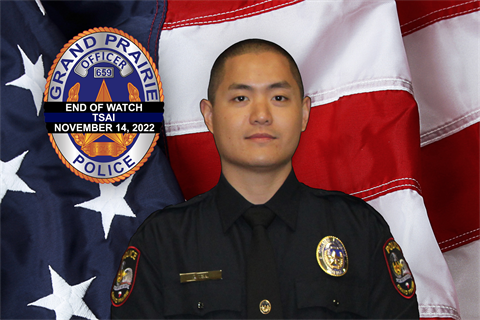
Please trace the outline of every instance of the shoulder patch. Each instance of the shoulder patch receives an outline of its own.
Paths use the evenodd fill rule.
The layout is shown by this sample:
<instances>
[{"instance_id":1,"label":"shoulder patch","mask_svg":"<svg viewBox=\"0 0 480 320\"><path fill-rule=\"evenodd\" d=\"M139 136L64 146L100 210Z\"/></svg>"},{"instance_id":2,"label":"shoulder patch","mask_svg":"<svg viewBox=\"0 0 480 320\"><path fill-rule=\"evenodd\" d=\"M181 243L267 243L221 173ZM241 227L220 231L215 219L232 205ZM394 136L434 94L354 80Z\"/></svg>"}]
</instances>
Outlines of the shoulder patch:
<instances>
[{"instance_id":1,"label":"shoulder patch","mask_svg":"<svg viewBox=\"0 0 480 320\"><path fill-rule=\"evenodd\" d=\"M402 251L400 247L393 238L389 238L386 242L383 249L386 262L388 269L390 274L391 280L396 290L404 297L408 299L412 298L414 296L416 289L414 280L413 276L403 255Z\"/></svg>"},{"instance_id":2,"label":"shoulder patch","mask_svg":"<svg viewBox=\"0 0 480 320\"><path fill-rule=\"evenodd\" d=\"M124 304L130 295L133 289L135 281L138 263L140 256L140 251L136 248L132 246L127 248L124 254L118 271L111 290L111 296L112 306L119 307Z\"/></svg>"}]
</instances>

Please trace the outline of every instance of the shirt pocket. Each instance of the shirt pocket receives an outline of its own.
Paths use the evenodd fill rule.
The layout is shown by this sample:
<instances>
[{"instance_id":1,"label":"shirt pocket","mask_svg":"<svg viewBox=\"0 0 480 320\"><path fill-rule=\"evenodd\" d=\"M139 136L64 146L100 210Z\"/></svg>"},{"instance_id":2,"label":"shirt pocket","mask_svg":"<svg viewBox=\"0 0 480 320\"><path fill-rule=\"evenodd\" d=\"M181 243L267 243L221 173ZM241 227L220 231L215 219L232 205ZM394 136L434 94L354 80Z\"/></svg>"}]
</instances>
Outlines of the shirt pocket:
<instances>
[{"instance_id":1,"label":"shirt pocket","mask_svg":"<svg viewBox=\"0 0 480 320\"><path fill-rule=\"evenodd\" d=\"M296 302L299 313L302 313L302 309L308 312L314 312L320 308L324 309L322 313L329 315L333 318L368 318L368 289L366 285L362 285L358 283L354 283L345 278L337 277L320 277L315 279L299 279L295 281L296 298Z\"/></svg>"},{"instance_id":2,"label":"shirt pocket","mask_svg":"<svg viewBox=\"0 0 480 320\"><path fill-rule=\"evenodd\" d=\"M240 282L235 280L226 280L217 280L193 282L172 284L165 286L164 297L164 315L167 317L181 317L186 318L203 316L212 312L217 312L217 316L228 316L229 313L234 312L239 316L241 311L242 302L242 298Z\"/></svg>"}]
</instances>

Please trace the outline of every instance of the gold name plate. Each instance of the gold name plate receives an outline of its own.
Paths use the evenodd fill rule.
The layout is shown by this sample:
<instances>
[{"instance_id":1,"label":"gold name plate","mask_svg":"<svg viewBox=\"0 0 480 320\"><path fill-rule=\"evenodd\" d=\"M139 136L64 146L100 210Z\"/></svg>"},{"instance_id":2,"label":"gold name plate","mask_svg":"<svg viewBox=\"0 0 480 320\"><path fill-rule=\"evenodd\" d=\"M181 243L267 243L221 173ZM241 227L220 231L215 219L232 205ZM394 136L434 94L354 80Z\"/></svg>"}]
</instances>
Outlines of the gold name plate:
<instances>
[{"instance_id":1,"label":"gold name plate","mask_svg":"<svg viewBox=\"0 0 480 320\"><path fill-rule=\"evenodd\" d=\"M216 270L214 271L195 272L189 273L180 273L180 282L182 283L199 281L214 280L221 280L222 278L222 270Z\"/></svg>"}]
</instances>

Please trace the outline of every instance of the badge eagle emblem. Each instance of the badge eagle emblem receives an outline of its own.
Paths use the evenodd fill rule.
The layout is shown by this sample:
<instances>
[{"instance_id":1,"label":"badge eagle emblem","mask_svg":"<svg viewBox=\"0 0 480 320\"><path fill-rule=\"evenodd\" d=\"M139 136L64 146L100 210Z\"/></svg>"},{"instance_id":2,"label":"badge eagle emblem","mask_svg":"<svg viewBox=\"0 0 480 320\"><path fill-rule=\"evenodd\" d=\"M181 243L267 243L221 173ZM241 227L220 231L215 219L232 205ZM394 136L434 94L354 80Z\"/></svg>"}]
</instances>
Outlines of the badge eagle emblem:
<instances>
[{"instance_id":1,"label":"badge eagle emblem","mask_svg":"<svg viewBox=\"0 0 480 320\"><path fill-rule=\"evenodd\" d=\"M347 272L348 268L348 257L347 252L344 245L340 239L334 236L325 236L319 243L317 247L316 253L317 261L322 270L331 276L338 277L343 276Z\"/></svg>"}]
</instances>

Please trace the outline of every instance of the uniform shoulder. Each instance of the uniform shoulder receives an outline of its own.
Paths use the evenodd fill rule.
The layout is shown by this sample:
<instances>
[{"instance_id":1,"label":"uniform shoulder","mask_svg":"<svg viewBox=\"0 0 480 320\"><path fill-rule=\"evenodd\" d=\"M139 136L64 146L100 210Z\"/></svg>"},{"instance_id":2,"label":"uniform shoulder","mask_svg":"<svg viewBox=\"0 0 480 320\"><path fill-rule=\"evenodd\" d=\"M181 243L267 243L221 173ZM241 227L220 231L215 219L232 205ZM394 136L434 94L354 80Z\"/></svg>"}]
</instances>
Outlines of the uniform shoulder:
<instances>
[{"instance_id":1,"label":"uniform shoulder","mask_svg":"<svg viewBox=\"0 0 480 320\"><path fill-rule=\"evenodd\" d=\"M153 227L157 225L171 225L175 223L175 221L181 221L186 214L191 213L197 212L204 202L209 200L212 196L211 191L198 195L193 198L178 204L166 206L165 208L157 210L150 214L140 226L137 230L136 234L143 232L146 228Z\"/></svg>"},{"instance_id":2,"label":"uniform shoulder","mask_svg":"<svg viewBox=\"0 0 480 320\"><path fill-rule=\"evenodd\" d=\"M182 212L189 208L192 208L197 206L207 199L212 196L212 190L211 190L207 192L196 196L186 201L182 202L178 204L168 206L160 210L155 211L161 213L172 212Z\"/></svg>"},{"instance_id":3,"label":"uniform shoulder","mask_svg":"<svg viewBox=\"0 0 480 320\"><path fill-rule=\"evenodd\" d=\"M348 202L362 205L365 204L369 205L365 201L360 198L348 194L341 191L329 190L314 188L308 186L302 183L305 192L314 197L321 199L330 199Z\"/></svg>"},{"instance_id":4,"label":"uniform shoulder","mask_svg":"<svg viewBox=\"0 0 480 320\"><path fill-rule=\"evenodd\" d=\"M348 208L351 210L339 210L339 212L350 212L356 215L366 215L370 217L375 217L375 220L379 221L383 224L387 224L383 216L374 208L368 203L362 199L352 195L339 191L328 190L313 188L303 184L305 192L308 196L312 198L316 201L326 204L330 207L335 207Z\"/></svg>"}]
</instances>

